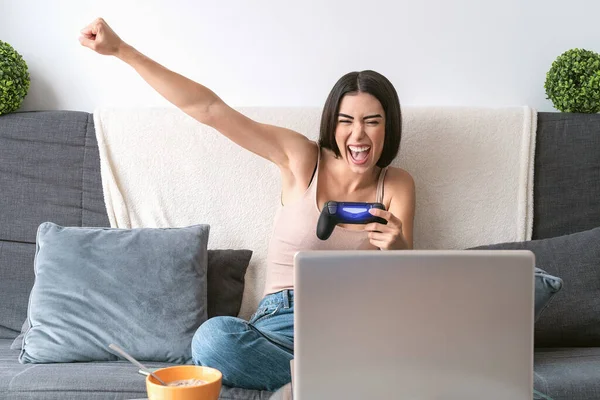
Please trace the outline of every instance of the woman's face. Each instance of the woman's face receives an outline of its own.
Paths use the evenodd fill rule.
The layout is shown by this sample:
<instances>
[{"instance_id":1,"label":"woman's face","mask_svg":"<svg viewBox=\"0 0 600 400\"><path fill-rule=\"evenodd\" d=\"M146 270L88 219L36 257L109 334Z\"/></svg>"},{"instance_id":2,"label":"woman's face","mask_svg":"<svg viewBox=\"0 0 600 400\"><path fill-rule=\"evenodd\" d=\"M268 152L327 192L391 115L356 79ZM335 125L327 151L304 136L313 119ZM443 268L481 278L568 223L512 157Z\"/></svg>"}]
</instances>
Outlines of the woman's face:
<instances>
[{"instance_id":1,"label":"woman's face","mask_svg":"<svg viewBox=\"0 0 600 400\"><path fill-rule=\"evenodd\" d=\"M367 93L359 92L354 94L346 94L341 101L337 121L335 137L342 158L349 166L352 171L358 173L363 173L375 166L382 153L385 135L385 117L383 108L377 98Z\"/></svg>"}]
</instances>

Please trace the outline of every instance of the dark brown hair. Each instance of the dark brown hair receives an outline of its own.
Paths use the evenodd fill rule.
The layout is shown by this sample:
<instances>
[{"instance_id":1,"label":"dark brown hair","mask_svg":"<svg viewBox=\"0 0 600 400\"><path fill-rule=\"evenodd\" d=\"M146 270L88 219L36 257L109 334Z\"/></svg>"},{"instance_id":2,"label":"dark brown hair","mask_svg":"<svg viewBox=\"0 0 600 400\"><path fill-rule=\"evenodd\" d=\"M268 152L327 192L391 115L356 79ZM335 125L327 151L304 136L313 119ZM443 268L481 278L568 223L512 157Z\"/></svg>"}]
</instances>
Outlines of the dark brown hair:
<instances>
[{"instance_id":1,"label":"dark brown hair","mask_svg":"<svg viewBox=\"0 0 600 400\"><path fill-rule=\"evenodd\" d=\"M379 100L385 113L385 135L382 153L377 163L378 167L383 168L388 166L398 154L400 146L402 127L400 103L396 90L389 80L381 74L371 70L356 72L350 72L339 79L330 92L325 103L321 119L319 141L320 146L332 150L336 156L340 158L340 151L335 140L335 134L338 118L339 108L342 98L347 94L352 94L361 92L370 94Z\"/></svg>"}]
</instances>

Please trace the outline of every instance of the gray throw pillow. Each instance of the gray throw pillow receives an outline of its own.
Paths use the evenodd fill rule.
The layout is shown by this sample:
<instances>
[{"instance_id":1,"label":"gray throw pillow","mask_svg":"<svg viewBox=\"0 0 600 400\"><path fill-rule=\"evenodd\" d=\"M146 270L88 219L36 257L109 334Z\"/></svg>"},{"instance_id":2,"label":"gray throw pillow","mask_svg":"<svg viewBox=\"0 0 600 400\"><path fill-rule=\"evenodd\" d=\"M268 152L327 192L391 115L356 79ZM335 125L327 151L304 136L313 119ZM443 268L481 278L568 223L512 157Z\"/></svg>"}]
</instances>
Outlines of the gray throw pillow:
<instances>
[{"instance_id":1,"label":"gray throw pillow","mask_svg":"<svg viewBox=\"0 0 600 400\"><path fill-rule=\"evenodd\" d=\"M536 258L536 264L544 269L549 275L561 278L565 283L563 288L555 296L550 307L547 307L536 322L535 337L536 347L600 347L600 227L589 230L557 237L523 242L506 243L483 247L490 249L524 249L532 251Z\"/></svg>"},{"instance_id":2,"label":"gray throw pillow","mask_svg":"<svg viewBox=\"0 0 600 400\"><path fill-rule=\"evenodd\" d=\"M245 249L208 249L207 289L208 319L217 316L238 316L241 307L245 285L245 275L254 251ZM29 329L28 319L25 319L20 333L11 345L10 349L15 350L20 350L25 332Z\"/></svg>"},{"instance_id":3,"label":"gray throw pillow","mask_svg":"<svg viewBox=\"0 0 600 400\"><path fill-rule=\"evenodd\" d=\"M206 292L207 247L209 225L199 225L181 228L148 228L130 229L63 227L47 222L40 225L37 235L34 267L35 281L29 298L28 317L29 328L25 334L19 359L20 363L43 363L89 361L111 361L120 359L107 349L108 343L117 343L138 360L183 363L191 361L191 341L196 329L207 319Z\"/></svg>"},{"instance_id":4,"label":"gray throw pillow","mask_svg":"<svg viewBox=\"0 0 600 400\"><path fill-rule=\"evenodd\" d=\"M563 285L563 280L560 278L549 274L545 271L536 267L535 270L535 321L537 321L543 312L548 306L550 302L554 297L554 295L562 289Z\"/></svg>"}]
</instances>

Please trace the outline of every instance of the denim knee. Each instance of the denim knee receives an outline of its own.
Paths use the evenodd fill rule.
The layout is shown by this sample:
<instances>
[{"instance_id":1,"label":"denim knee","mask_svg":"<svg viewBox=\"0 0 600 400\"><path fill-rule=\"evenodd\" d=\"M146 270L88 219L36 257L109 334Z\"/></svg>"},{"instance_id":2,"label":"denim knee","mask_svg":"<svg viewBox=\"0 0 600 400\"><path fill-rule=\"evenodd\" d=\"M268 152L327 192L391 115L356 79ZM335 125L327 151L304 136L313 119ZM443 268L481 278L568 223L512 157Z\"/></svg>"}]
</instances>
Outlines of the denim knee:
<instances>
[{"instance_id":1,"label":"denim knee","mask_svg":"<svg viewBox=\"0 0 600 400\"><path fill-rule=\"evenodd\" d=\"M192 340L192 358L195 365L200 365L212 367L219 369L223 368L223 365L218 365L223 358L223 354L233 349L230 342L231 335L227 335L234 333L241 332L246 329L244 321L238 318L225 316L227 317L214 317L208 320L201 325L196 332Z\"/></svg>"},{"instance_id":2,"label":"denim knee","mask_svg":"<svg viewBox=\"0 0 600 400\"><path fill-rule=\"evenodd\" d=\"M271 342L262 334L244 320L232 317L214 317L202 324L195 334L192 341L192 356L194 364L215 368L223 374L223 385L250 389L275 390L290 381L289 361L293 357L288 350Z\"/></svg>"}]
</instances>

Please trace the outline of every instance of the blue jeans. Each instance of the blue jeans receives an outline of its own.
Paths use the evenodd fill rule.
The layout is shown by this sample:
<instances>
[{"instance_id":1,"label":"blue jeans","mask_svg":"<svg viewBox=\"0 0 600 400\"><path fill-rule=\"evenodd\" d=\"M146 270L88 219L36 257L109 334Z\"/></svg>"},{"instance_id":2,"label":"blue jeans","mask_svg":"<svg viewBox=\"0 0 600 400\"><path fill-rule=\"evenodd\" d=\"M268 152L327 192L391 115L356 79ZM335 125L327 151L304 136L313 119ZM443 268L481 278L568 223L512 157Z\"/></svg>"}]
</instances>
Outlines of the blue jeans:
<instances>
[{"instance_id":1,"label":"blue jeans","mask_svg":"<svg viewBox=\"0 0 600 400\"><path fill-rule=\"evenodd\" d=\"M223 373L223 385L250 389L274 391L291 381L290 362L293 357L294 323L294 298L292 290L285 290L267 296L261 301L256 312L249 321L233 317L214 317L203 323L195 333L192 343L192 356L195 364L216 368Z\"/></svg>"}]
</instances>

